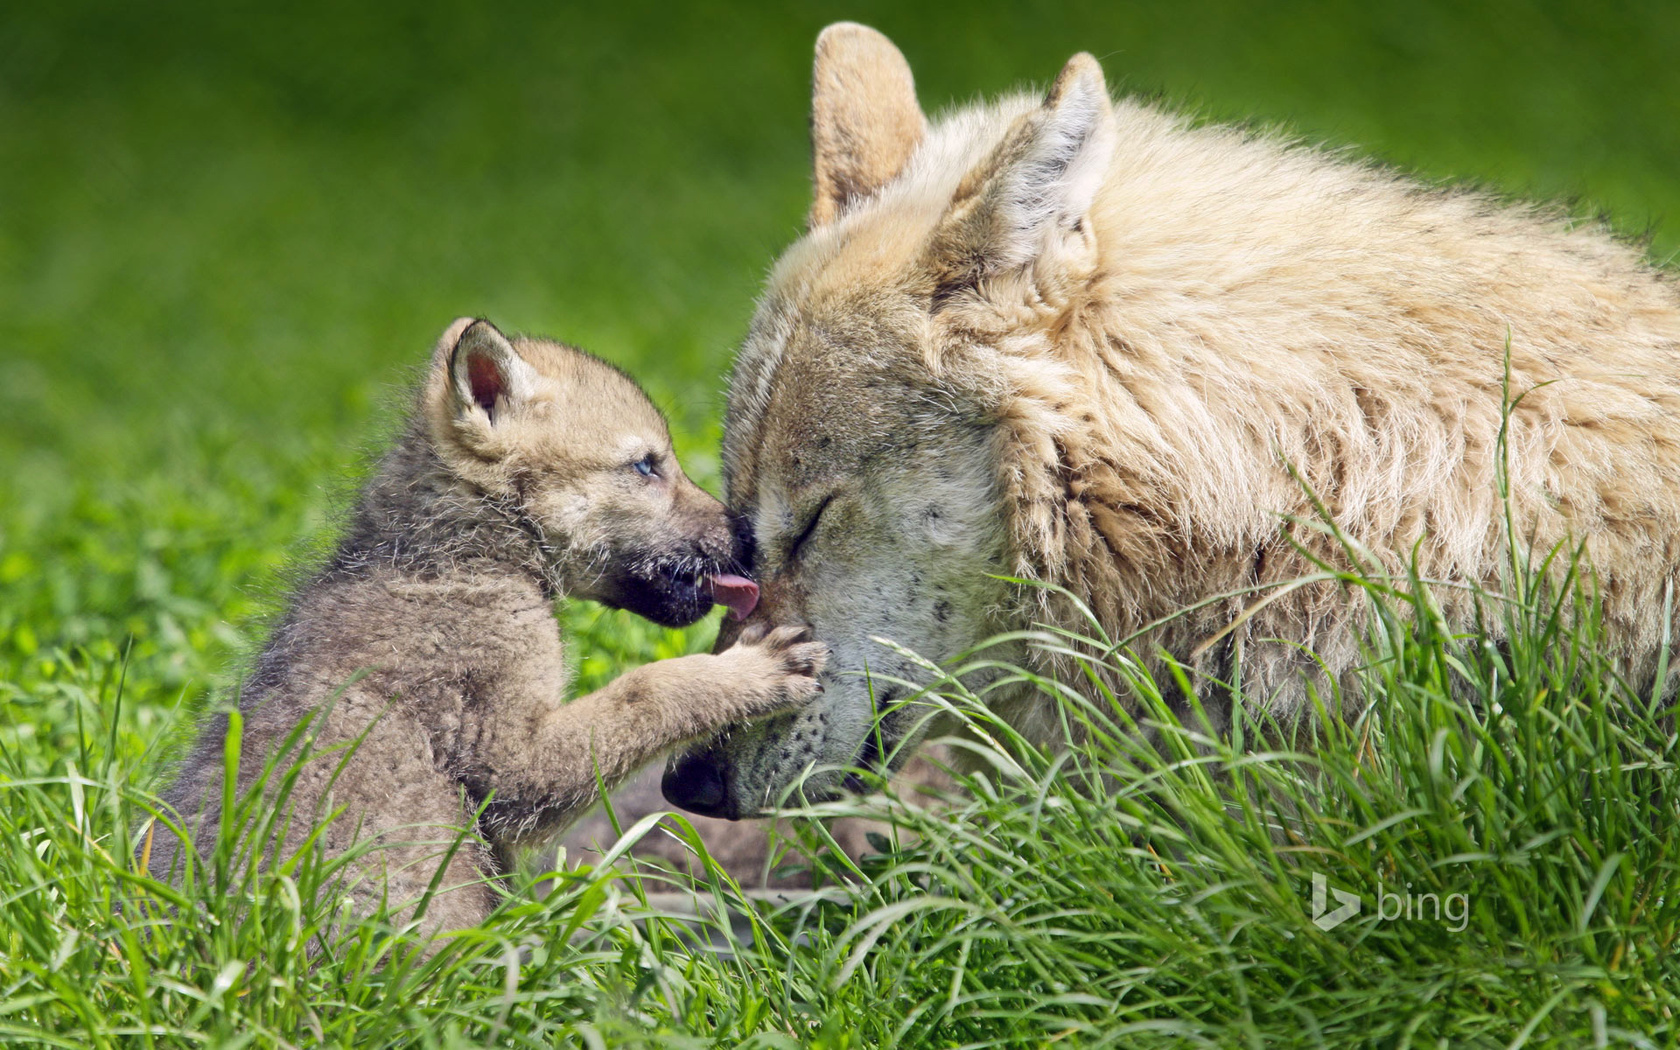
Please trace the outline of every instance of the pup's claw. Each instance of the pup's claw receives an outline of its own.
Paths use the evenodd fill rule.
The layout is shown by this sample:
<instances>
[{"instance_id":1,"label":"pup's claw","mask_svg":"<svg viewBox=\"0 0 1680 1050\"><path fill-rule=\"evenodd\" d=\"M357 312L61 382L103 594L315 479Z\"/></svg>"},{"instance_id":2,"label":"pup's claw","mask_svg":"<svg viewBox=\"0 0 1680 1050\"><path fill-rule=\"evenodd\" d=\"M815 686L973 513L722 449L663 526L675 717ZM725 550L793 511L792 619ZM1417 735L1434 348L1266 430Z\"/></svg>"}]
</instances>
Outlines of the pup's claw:
<instances>
[{"instance_id":1,"label":"pup's claw","mask_svg":"<svg viewBox=\"0 0 1680 1050\"><path fill-rule=\"evenodd\" d=\"M746 626L732 647L725 654L755 655L768 661L767 676L761 680L763 691L750 717L757 717L799 705L822 692L819 676L829 657L829 647L812 639L809 626L801 624L771 627L768 623L762 621Z\"/></svg>"}]
</instances>

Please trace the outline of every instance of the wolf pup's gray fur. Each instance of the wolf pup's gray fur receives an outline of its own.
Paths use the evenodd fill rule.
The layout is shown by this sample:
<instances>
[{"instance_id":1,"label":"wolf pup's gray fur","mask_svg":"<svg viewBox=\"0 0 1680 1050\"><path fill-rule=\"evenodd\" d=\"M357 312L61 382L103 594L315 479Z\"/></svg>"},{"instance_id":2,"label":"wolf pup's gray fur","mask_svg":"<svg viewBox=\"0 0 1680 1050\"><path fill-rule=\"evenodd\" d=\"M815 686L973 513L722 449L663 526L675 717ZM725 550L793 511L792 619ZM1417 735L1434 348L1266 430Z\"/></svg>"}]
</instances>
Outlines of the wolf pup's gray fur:
<instances>
[{"instance_id":1,"label":"wolf pup's gray fur","mask_svg":"<svg viewBox=\"0 0 1680 1050\"><path fill-rule=\"evenodd\" d=\"M323 834L327 851L344 851L357 835L380 843L357 863L352 897L365 909L385 892L393 907L421 898L451 843L487 799L474 841L452 858L421 923L427 933L482 921L497 899L490 882L518 846L552 835L597 798L597 775L610 786L661 752L729 724L797 707L814 694L825 651L796 627L753 631L725 652L661 661L628 672L600 691L566 702L568 675L552 604L560 596L596 599L668 625L692 624L719 598L750 612L752 585L723 575L737 560L737 540L723 506L681 473L663 417L628 376L577 349L544 340L507 338L484 320L460 319L441 338L408 429L366 487L335 557L298 595L238 695L244 730L238 784L243 792L300 721L311 718L316 753L296 781L287 852L311 834L311 817L345 807ZM202 848L216 837L223 779L226 714L207 724L166 797ZM158 877L179 877L181 844L159 826L149 866ZM359 740L334 778L346 749L318 753Z\"/></svg>"}]
</instances>

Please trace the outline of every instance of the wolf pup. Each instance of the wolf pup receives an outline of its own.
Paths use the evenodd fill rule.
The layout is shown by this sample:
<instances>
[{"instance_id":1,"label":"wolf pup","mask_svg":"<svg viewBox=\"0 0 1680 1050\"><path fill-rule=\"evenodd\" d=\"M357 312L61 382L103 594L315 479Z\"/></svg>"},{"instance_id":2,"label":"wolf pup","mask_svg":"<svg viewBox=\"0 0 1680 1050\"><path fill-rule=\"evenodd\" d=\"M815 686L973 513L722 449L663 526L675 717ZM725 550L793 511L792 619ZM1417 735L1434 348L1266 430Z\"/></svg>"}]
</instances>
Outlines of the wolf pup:
<instances>
[{"instance_id":1,"label":"wolf pup","mask_svg":"<svg viewBox=\"0 0 1680 1050\"><path fill-rule=\"evenodd\" d=\"M639 667L592 694L567 702L568 675L552 604L560 596L593 599L671 627L694 623L718 601L744 617L758 599L755 585L726 571L738 562L737 539L724 507L681 473L663 417L629 376L575 348L539 339L509 339L487 322L461 318L443 334L407 430L367 485L334 558L299 592L239 693L243 730L237 784L243 794L289 734L307 718L317 754L301 770L291 797L288 854L311 835L310 817L346 808L323 832L328 852L344 851L358 837L379 842L358 861L352 896L365 909L385 894L392 907L421 898L460 829L474 821L486 846L468 845L453 855L421 923L426 933L483 921L497 898L490 883L518 847L551 836L596 799L598 783L614 784L661 752L730 724L796 708L815 694L825 651L796 627L752 631L725 652L672 659ZM166 796L200 845L216 837L223 779L225 713L206 725ZM179 874L181 844L159 826L148 866L160 878Z\"/></svg>"}]
</instances>

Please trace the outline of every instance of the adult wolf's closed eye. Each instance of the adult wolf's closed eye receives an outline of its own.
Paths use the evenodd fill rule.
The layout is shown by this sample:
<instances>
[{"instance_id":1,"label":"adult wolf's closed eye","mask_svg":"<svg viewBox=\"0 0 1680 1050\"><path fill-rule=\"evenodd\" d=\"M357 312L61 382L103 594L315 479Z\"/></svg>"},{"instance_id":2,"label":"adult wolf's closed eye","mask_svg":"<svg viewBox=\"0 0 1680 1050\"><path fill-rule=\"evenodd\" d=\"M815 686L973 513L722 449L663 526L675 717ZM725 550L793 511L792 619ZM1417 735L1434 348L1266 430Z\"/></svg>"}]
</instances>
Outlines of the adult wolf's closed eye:
<instances>
[{"instance_id":1,"label":"adult wolf's closed eye","mask_svg":"<svg viewBox=\"0 0 1680 1050\"><path fill-rule=\"evenodd\" d=\"M813 78L814 197L805 234L776 264L732 375L723 451L729 502L773 551L791 513L844 486L812 542L763 565L763 618L807 621L834 652L824 697L800 713L732 732L682 757L667 780L671 801L730 816L758 812L809 766L872 761L868 670L881 677L916 677L916 665L871 639L882 636L941 661L994 634L1043 622L1079 630L1083 602L1115 639L1166 620L1134 643L1156 671L1162 651L1189 663L1207 711L1224 718L1227 682L1282 720L1304 716L1310 694L1356 704L1361 606L1331 584L1295 587L1244 619L1245 592L1301 577L1344 554L1328 537L1286 523L1315 516L1310 487L1344 535L1395 567L1413 556L1426 578L1496 586L1505 551L1498 479L1506 359L1515 406L1508 431L1511 502L1518 534L1543 552L1568 537L1586 543L1603 590L1606 633L1632 680L1648 684L1659 668L1665 588L1680 579L1680 300L1674 280L1604 231L1471 192L1430 188L1385 171L1242 129L1198 126L1147 103L1111 100L1097 61L1075 55L1044 96L1015 95L926 121L904 56L875 30L839 23L819 36ZM1054 714L1027 692L993 699L1029 735L1056 725ZM881 754L893 753L920 713L883 716ZM1466 588L1447 588L1449 622L1468 628L1475 616ZM999 653L1066 682L1050 654ZM1001 584L995 574L1057 584L1076 598ZM836 771L806 783L818 795L841 784Z\"/></svg>"},{"instance_id":2,"label":"adult wolf's closed eye","mask_svg":"<svg viewBox=\"0 0 1680 1050\"><path fill-rule=\"evenodd\" d=\"M804 525L795 537L788 545L787 549L786 560L791 560L797 557L807 542L816 530L824 512L835 497L831 495L824 498L808 516Z\"/></svg>"}]
</instances>

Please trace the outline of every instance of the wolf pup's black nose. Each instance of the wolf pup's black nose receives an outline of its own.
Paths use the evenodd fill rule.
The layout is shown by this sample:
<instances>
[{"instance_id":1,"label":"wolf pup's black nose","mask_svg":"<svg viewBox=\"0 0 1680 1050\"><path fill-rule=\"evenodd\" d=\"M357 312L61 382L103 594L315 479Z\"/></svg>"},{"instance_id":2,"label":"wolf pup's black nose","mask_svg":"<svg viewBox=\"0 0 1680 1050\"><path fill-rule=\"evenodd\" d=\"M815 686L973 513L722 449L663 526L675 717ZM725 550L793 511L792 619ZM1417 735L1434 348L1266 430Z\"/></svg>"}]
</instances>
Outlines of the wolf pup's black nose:
<instances>
[{"instance_id":1,"label":"wolf pup's black nose","mask_svg":"<svg viewBox=\"0 0 1680 1050\"><path fill-rule=\"evenodd\" d=\"M668 802L682 809L704 816L733 820L738 819L738 815L728 795L720 766L710 754L698 752L673 758L667 767L662 780L662 792Z\"/></svg>"}]
</instances>

